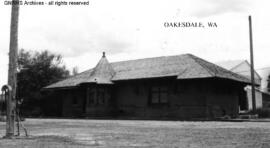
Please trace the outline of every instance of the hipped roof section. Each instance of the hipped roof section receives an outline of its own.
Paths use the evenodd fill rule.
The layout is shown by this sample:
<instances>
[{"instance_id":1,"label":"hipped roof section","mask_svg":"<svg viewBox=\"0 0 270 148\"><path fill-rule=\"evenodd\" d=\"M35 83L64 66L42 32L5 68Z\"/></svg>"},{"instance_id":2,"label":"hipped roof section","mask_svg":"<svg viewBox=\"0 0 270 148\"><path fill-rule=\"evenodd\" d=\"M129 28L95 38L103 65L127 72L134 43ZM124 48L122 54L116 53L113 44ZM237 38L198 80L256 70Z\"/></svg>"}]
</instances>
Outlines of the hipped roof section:
<instances>
[{"instance_id":1,"label":"hipped roof section","mask_svg":"<svg viewBox=\"0 0 270 148\"><path fill-rule=\"evenodd\" d=\"M212 63L206 61L202 59L191 54L185 54L181 55L171 56L166 56L125 61L109 63L104 55L101 59L95 68L88 70L70 78L64 80L45 87L45 89L54 88L60 88L73 87L83 83L111 84L114 82L125 80L132 80L150 78L158 78L175 76L177 80L178 79L186 79L209 78L223 78L245 83L250 83L250 80L242 76L220 67Z\"/></svg>"}]
</instances>

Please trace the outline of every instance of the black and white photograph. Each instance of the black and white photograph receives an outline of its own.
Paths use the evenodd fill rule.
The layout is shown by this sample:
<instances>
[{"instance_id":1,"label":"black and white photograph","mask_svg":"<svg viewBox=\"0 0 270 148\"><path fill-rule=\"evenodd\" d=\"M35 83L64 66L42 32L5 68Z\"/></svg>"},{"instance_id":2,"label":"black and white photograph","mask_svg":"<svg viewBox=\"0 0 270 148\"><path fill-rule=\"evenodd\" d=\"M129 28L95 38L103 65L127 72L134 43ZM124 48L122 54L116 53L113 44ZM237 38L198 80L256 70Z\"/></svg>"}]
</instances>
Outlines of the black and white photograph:
<instances>
[{"instance_id":1,"label":"black and white photograph","mask_svg":"<svg viewBox=\"0 0 270 148\"><path fill-rule=\"evenodd\" d=\"M270 148L270 12L268 0L169 0L16 0L0 0L0 148L7 148L153 148Z\"/></svg>"}]
</instances>

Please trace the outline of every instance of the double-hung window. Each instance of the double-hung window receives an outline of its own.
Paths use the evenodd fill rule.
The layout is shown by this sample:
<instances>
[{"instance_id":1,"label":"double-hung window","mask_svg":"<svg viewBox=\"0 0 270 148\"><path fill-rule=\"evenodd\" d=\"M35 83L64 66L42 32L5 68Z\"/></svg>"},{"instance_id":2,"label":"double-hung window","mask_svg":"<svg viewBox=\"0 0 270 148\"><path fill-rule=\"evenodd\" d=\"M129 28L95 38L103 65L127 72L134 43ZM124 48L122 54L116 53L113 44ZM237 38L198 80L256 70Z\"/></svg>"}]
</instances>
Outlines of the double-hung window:
<instances>
[{"instance_id":1,"label":"double-hung window","mask_svg":"<svg viewBox=\"0 0 270 148\"><path fill-rule=\"evenodd\" d=\"M168 91L167 87L163 86L155 86L151 88L150 103L153 104L164 104L168 103Z\"/></svg>"}]
</instances>

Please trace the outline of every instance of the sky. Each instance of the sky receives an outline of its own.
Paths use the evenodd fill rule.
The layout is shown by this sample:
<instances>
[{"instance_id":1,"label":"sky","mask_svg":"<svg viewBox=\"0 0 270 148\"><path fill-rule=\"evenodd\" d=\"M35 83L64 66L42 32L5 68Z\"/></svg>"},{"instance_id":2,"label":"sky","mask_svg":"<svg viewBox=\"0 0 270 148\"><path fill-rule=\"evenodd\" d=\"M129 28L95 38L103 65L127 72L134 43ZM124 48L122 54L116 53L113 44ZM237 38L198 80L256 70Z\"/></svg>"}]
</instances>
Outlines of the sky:
<instances>
[{"instance_id":1,"label":"sky","mask_svg":"<svg viewBox=\"0 0 270 148\"><path fill-rule=\"evenodd\" d=\"M89 0L90 5L84 6L21 6L19 20L19 48L22 49L38 51L47 50L62 55L64 63L70 71L73 67L78 67L79 72L89 69L95 66L101 57L104 50L106 52L106 56L110 62L151 57L183 54L190 53L214 63L219 61L223 61L245 59L249 61L249 39L248 16L252 15L253 27L254 60L255 68L259 71L266 71L260 69L270 67L270 44L269 40L270 28L270 17L269 0L263 0L258 1L250 0L146 0ZM11 5L4 5L4 0L0 2L0 85L7 84L7 79ZM213 28L209 27L201 28L180 28L182 27L168 28L164 27L164 22L202 22L205 26L209 22L215 22L218 26Z\"/></svg>"}]
</instances>

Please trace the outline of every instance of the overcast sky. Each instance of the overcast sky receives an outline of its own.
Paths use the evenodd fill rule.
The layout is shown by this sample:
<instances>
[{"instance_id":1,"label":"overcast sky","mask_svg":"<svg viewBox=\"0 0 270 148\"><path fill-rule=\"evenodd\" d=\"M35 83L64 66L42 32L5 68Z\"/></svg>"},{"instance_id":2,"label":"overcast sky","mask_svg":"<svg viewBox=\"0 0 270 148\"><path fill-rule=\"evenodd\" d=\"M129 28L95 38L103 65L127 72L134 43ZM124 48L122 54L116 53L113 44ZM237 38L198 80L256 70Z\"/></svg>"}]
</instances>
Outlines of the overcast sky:
<instances>
[{"instance_id":1,"label":"overcast sky","mask_svg":"<svg viewBox=\"0 0 270 148\"><path fill-rule=\"evenodd\" d=\"M245 59L249 60L249 46L248 15L252 15L253 23L254 52L255 68L270 67L270 44L269 40L270 30L270 17L269 0L262 0L258 1L250 0L177 0L173 1L161 0L90 0L90 6L23 6L20 8L19 25L19 48L41 51L46 49L55 53L59 53L63 55L66 66L70 69L77 66L80 72L89 69L96 65L104 50L109 61L118 61L150 57L190 53L212 62L241 59ZM6 84L7 80L7 73L11 6L4 5L4 1L0 1L0 85ZM206 26L208 22L217 22L218 28L164 28L164 22L184 22L182 21L195 22L203 22Z\"/></svg>"}]
</instances>

